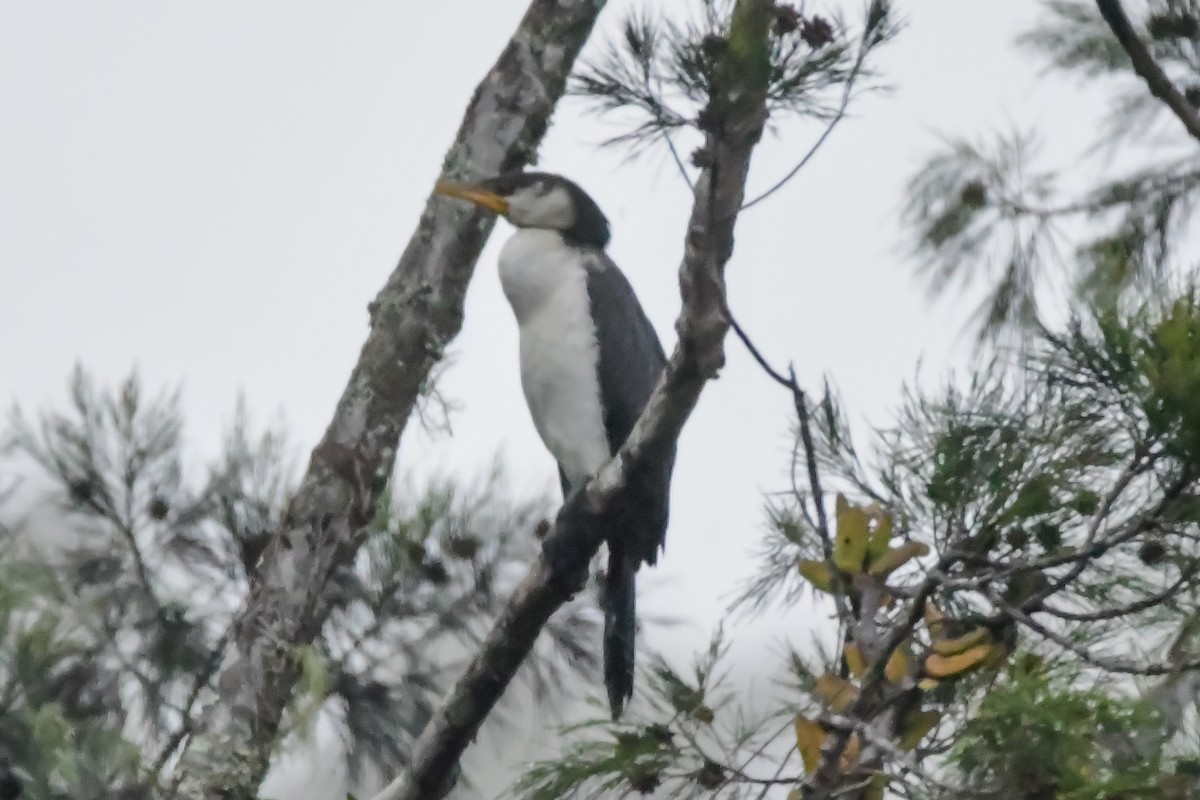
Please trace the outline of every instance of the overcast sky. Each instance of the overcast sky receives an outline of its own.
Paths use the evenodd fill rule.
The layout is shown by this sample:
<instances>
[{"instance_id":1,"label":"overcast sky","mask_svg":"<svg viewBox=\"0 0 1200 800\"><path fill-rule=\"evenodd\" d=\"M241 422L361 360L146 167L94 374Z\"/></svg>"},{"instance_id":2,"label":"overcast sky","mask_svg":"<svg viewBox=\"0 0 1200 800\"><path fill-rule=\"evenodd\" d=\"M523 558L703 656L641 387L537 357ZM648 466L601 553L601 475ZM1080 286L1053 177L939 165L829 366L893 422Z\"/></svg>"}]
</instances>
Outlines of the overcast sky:
<instances>
[{"instance_id":1,"label":"overcast sky","mask_svg":"<svg viewBox=\"0 0 1200 800\"><path fill-rule=\"evenodd\" d=\"M0 0L0 398L35 408L63 401L66 375L77 360L111 383L136 365L149 386L181 385L195 456L212 455L240 392L259 422L285 419L303 457L323 432L368 328L366 308L405 246L474 86L497 56L526 6L522 0L197 2ZM923 378L934 382L972 355L962 329L968 310L953 296L931 306L905 255L897 218L904 182L942 134L981 135L1000 126L1038 127L1047 133L1049 155L1074 156L1091 140L1099 96L1055 77L1040 78L1041 64L1011 42L1039 16L1036 0L911 0L895 3L910 25L877 61L897 91L864 98L812 164L788 187L741 218L728 274L732 309L768 356L781 366L791 359L807 387L831 374L855 420L884 424L921 358ZM766 380L731 337L726 371L706 391L681 440L667 550L643 608L684 617L692 624L654 635L654 645L680 657L705 644L733 591L754 567L749 555L762 531L762 494L787 487L790 398ZM452 438L425 436L410 426L398 466L403 473L479 475L497 453L509 468L515 493L556 490L554 466L535 435L519 386L515 323L499 289L495 256L509 229L501 223L480 260L443 390L460 404ZM576 100L559 106L538 166L573 177L598 200L614 227L610 253L629 276L669 350L678 306L677 271L690 198L669 160L659 156L626 165L620 152L596 149L605 132ZM757 152L750 183L753 194L787 171L821 131L814 123L778 118L778 133ZM804 640L804 618L784 631L777 617L739 628L735 655L767 675L775 662L754 658L787 634ZM629 2L613 2L591 46L611 33Z\"/></svg>"}]
</instances>

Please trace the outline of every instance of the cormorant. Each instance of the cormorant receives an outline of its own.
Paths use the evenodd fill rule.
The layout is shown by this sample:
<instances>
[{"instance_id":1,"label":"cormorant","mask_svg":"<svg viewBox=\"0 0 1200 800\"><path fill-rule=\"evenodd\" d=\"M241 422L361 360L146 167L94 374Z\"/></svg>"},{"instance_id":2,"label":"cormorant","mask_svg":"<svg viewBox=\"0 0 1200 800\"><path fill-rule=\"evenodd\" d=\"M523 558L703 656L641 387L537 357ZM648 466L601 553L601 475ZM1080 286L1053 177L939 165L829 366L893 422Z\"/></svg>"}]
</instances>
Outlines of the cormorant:
<instances>
[{"instance_id":1,"label":"cormorant","mask_svg":"<svg viewBox=\"0 0 1200 800\"><path fill-rule=\"evenodd\" d=\"M503 216L518 229L504 245L499 256L500 280L519 327L521 381L534 426L558 465L564 498L583 487L624 443L667 364L663 348L626 277L605 252L610 236L608 221L592 198L573 182L561 176L538 172L510 172L473 184L439 181L437 193L464 199ZM669 487L675 456L674 445L651 465L630 475L629 503L606 522L609 559L604 584L604 676L613 719L619 717L633 690L635 654L635 575L642 563L654 565L663 546L668 522Z\"/></svg>"}]
</instances>

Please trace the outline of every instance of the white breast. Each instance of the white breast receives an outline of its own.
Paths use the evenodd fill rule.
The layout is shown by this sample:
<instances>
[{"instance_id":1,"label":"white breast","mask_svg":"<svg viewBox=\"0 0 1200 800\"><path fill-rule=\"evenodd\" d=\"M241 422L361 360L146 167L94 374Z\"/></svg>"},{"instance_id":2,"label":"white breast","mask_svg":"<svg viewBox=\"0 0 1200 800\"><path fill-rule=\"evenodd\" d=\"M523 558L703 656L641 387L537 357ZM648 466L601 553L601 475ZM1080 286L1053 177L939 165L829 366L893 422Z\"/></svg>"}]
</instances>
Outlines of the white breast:
<instances>
[{"instance_id":1,"label":"white breast","mask_svg":"<svg viewBox=\"0 0 1200 800\"><path fill-rule=\"evenodd\" d=\"M499 271L503 290L515 314L519 329L522 386L537 430L544 443L566 473L568 481L575 487L595 474L610 455L604 427L597 368L599 354L590 313L585 270L578 251L568 246L556 232L522 228L506 242L499 256Z\"/></svg>"}]
</instances>

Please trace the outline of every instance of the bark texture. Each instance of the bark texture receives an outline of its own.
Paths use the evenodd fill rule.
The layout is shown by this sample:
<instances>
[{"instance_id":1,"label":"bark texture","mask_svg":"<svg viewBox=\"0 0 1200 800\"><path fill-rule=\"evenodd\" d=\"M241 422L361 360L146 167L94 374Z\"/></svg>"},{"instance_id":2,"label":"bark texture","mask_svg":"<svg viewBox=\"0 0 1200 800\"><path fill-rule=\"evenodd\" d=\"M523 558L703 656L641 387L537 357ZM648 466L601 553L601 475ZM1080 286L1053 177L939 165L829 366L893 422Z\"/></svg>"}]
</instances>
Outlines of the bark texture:
<instances>
[{"instance_id":1,"label":"bark texture","mask_svg":"<svg viewBox=\"0 0 1200 800\"><path fill-rule=\"evenodd\" d=\"M442 357L446 344L461 330L464 297L475 263L495 220L463 204L431 196L393 275L369 307L372 327L324 437L313 452L300 489L290 505L284 530L278 531L264 555L247 606L235 626L235 639L218 681L218 696L200 715L175 772L177 779L170 795L183 798L253 798L277 743L280 718L291 696L297 676L297 652L318 637L330 610L339 602L331 579L351 563L361 542L361 529L373 517L380 494L390 477L399 440L432 366ZM534 0L505 49L476 90L443 166L443 179L474 180L531 163L574 62L605 3L601 0Z\"/></svg>"},{"instance_id":2,"label":"bark texture","mask_svg":"<svg viewBox=\"0 0 1200 800\"><path fill-rule=\"evenodd\" d=\"M461 755L517 671L549 617L585 584L589 562L604 539L606 513L622 504L629 478L667 454L697 403L703 387L724 365L724 340L730 324L725 292L725 267L733 250L733 230L743 199L752 150L759 140L767 117L768 29L775 5L769 0L738 0L729 39L729 55L705 117L707 133L703 157L707 166L697 183L680 272L682 307L676 326L680 338L660 382L625 444L583 491L574 495L560 510L539 559L511 599L465 673L414 745L411 766L372 800L437 800L453 787Z\"/></svg>"}]
</instances>

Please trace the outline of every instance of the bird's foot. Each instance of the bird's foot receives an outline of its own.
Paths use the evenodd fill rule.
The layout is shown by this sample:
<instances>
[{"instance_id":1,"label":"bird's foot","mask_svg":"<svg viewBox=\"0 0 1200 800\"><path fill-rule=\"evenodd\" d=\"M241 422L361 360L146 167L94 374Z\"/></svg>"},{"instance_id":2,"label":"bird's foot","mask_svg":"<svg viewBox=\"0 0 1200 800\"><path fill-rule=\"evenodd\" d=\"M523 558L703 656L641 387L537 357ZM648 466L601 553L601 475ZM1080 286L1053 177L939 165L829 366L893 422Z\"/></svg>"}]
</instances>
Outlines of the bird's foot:
<instances>
[{"instance_id":1,"label":"bird's foot","mask_svg":"<svg viewBox=\"0 0 1200 800\"><path fill-rule=\"evenodd\" d=\"M588 575L587 562L581 562L575 542L568 532L568 536L552 535L542 543L542 555L554 581L564 587L573 595L583 590L586 586Z\"/></svg>"},{"instance_id":2,"label":"bird's foot","mask_svg":"<svg viewBox=\"0 0 1200 800\"><path fill-rule=\"evenodd\" d=\"M542 542L543 557L556 582L568 587L573 595L586 587L590 558L581 558L581 553L590 552L586 540L592 535L596 527L596 521L593 515L587 512L577 500L584 487L573 489L567 497L551 532Z\"/></svg>"}]
</instances>

